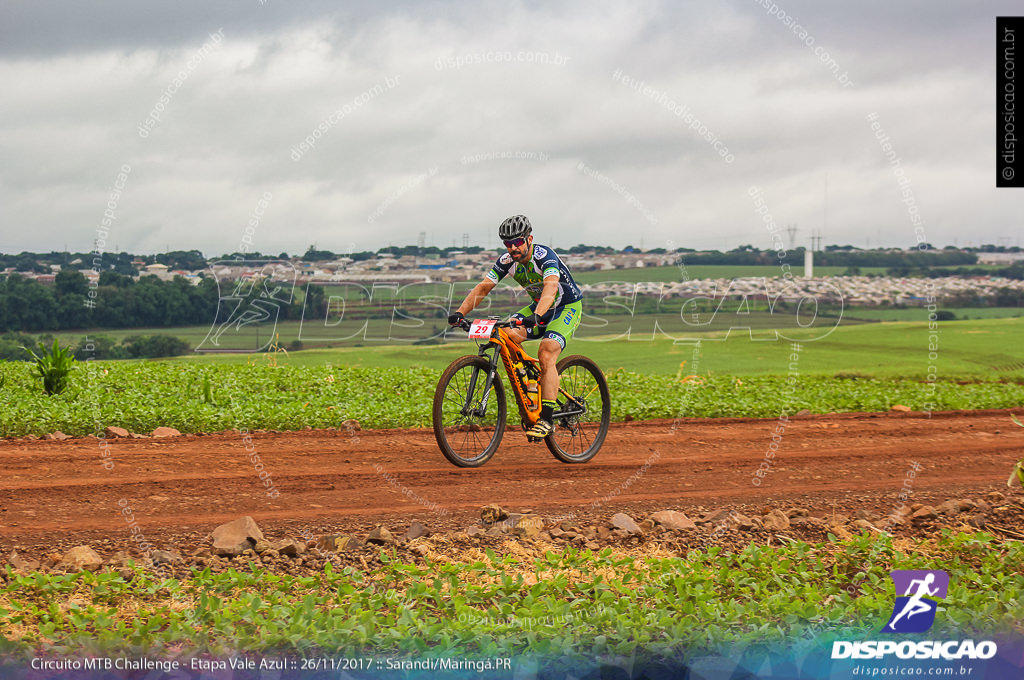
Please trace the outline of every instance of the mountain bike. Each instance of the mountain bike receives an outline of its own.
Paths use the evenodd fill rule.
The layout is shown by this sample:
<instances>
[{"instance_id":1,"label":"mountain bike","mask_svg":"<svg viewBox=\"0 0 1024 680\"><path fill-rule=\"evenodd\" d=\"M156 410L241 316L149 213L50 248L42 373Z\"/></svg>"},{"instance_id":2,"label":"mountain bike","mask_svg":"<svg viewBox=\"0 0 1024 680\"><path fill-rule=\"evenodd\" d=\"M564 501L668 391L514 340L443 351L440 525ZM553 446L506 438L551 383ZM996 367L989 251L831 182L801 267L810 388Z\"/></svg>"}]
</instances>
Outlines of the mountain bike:
<instances>
[{"instance_id":1,"label":"mountain bike","mask_svg":"<svg viewBox=\"0 0 1024 680\"><path fill-rule=\"evenodd\" d=\"M505 431L508 406L503 383L498 372L499 359L504 366L524 431L529 429L538 419L541 411L541 392L539 384L534 398L527 385L539 381L540 367L538 360L528 355L505 331L515 324L510 321L500 321L498 316L459 324L479 346L478 354L460 357L451 363L441 376L433 398L432 417L434 434L441 451L450 462L459 467L477 467L486 463L496 452ZM572 355L558 361L559 386L553 418L553 432L543 440L551 453L564 463L584 463L592 459L603 444L610 423L610 396L605 376L594 361L582 355Z\"/></svg>"}]
</instances>

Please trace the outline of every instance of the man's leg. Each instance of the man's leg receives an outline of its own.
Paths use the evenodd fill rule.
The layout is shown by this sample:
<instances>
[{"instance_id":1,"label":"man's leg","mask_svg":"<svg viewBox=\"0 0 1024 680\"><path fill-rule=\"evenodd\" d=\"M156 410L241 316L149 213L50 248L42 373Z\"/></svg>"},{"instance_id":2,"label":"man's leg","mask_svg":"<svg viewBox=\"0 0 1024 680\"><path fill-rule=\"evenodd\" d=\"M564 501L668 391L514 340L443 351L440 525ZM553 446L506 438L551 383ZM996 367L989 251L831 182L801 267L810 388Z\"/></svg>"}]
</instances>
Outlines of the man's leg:
<instances>
[{"instance_id":1,"label":"man's leg","mask_svg":"<svg viewBox=\"0 0 1024 680\"><path fill-rule=\"evenodd\" d=\"M553 400L557 399L559 383L558 373L556 367L562 348L556 340L546 338L541 340L537 356L541 366L540 386L542 399L547 400Z\"/></svg>"},{"instance_id":2,"label":"man's leg","mask_svg":"<svg viewBox=\"0 0 1024 680\"><path fill-rule=\"evenodd\" d=\"M510 338L519 345L522 346L523 342L528 339L531 329L519 328L508 328L507 331ZM534 312L532 306L527 306L510 315L510 319L517 319L521 320Z\"/></svg>"},{"instance_id":3,"label":"man's leg","mask_svg":"<svg viewBox=\"0 0 1024 680\"><path fill-rule=\"evenodd\" d=\"M552 320L547 326L538 351L538 358L541 368L540 386L541 390L541 413L537 424L526 434L535 438L549 434L553 423L553 413L558 396L559 378L556 366L563 347L578 326L581 313L581 304L578 302L556 311ZM542 420L547 426L541 426Z\"/></svg>"},{"instance_id":4,"label":"man's leg","mask_svg":"<svg viewBox=\"0 0 1024 680\"><path fill-rule=\"evenodd\" d=\"M541 368L540 384L541 404L541 411L537 423L527 431L527 437L536 440L547 436L552 432L553 420L553 412L556 405L559 383L559 378L556 366L562 347L559 342L550 338L545 338L541 340L538 352L538 358Z\"/></svg>"},{"instance_id":5,"label":"man's leg","mask_svg":"<svg viewBox=\"0 0 1024 680\"><path fill-rule=\"evenodd\" d=\"M510 338L517 344L521 346L527 338L527 330L519 328L507 328L506 331Z\"/></svg>"}]
</instances>

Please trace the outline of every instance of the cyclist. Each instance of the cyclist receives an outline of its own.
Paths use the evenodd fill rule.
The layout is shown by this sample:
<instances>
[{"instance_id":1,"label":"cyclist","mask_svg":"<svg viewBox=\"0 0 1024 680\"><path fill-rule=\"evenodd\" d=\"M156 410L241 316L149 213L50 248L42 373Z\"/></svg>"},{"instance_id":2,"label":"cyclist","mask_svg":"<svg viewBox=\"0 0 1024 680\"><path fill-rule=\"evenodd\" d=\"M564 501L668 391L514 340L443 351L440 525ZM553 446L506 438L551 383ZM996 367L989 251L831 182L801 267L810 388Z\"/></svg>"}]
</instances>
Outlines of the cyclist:
<instances>
[{"instance_id":1,"label":"cyclist","mask_svg":"<svg viewBox=\"0 0 1024 680\"><path fill-rule=\"evenodd\" d=\"M450 325L459 325L468 313L478 306L500 280L510 273L532 298L532 303L510 317L522 327L510 329L509 335L519 344L528 339L541 339L538 355L541 370L540 385L542 398L540 418L526 434L531 438L542 439L552 432L553 411L557 401L552 398L558 391L558 375L556 364L562 350L579 325L582 313L582 294L566 266L551 248L534 243L530 221L523 215L515 215L500 223L498 234L508 252L501 255L482 281L478 283L448 320Z\"/></svg>"}]
</instances>

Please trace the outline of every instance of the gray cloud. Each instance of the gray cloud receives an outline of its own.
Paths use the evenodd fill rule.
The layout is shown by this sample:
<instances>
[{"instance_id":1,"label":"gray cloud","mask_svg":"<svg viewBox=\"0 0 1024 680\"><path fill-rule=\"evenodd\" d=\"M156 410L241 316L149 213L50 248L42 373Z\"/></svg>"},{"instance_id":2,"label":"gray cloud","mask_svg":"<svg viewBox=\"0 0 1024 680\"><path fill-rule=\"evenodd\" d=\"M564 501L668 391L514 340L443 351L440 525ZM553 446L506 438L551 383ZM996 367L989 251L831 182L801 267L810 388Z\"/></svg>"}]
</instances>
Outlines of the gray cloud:
<instances>
[{"instance_id":1,"label":"gray cloud","mask_svg":"<svg viewBox=\"0 0 1024 680\"><path fill-rule=\"evenodd\" d=\"M413 3L381 7L253 0L247 3L152 5L129 3L5 3L0 20L0 77L13 95L0 104L0 197L4 250L89 249L120 165L133 167L108 243L135 252L194 247L213 255L236 249L250 211L265 191L274 196L253 240L262 252L301 251L310 243L340 251L414 242L421 231L437 246L463 240L491 246L494 227L505 215L524 211L537 223L540 237L553 243L675 244L708 247L771 244L746 192L760 185L778 223L798 223L804 236L822 225L825 177L828 181L827 242L911 245L915 237L890 169L864 116L874 111L900 153L934 243L993 241L1018 232L1013 191L994 189L993 16L1013 13L1009 3L933 7L928 5L776 3L810 32L811 46L755 1L681 7L674 3ZM678 111L685 106L736 158L727 164ZM666 95L662 100L612 79L617 70ZM845 88L813 50L822 47L854 84ZM196 52L221 28L224 38L196 62ZM137 131L158 104L160 118L144 138ZM615 183L612 187L578 170L580 162ZM502 152L535 153L535 159L502 158Z\"/></svg>"}]
</instances>

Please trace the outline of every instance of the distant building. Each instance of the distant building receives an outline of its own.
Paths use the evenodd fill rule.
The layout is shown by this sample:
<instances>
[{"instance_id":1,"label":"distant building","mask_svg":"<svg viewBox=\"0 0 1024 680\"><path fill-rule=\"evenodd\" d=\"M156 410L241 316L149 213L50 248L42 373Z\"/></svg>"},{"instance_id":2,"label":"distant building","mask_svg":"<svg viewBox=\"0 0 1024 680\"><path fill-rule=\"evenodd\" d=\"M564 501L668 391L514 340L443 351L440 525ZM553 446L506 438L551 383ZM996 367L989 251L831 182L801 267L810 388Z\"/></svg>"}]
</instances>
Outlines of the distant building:
<instances>
[{"instance_id":1,"label":"distant building","mask_svg":"<svg viewBox=\"0 0 1024 680\"><path fill-rule=\"evenodd\" d=\"M987 265L1000 265L1007 266L1019 262L1024 261L1024 252L1018 252L1016 253L978 253L978 264Z\"/></svg>"}]
</instances>

